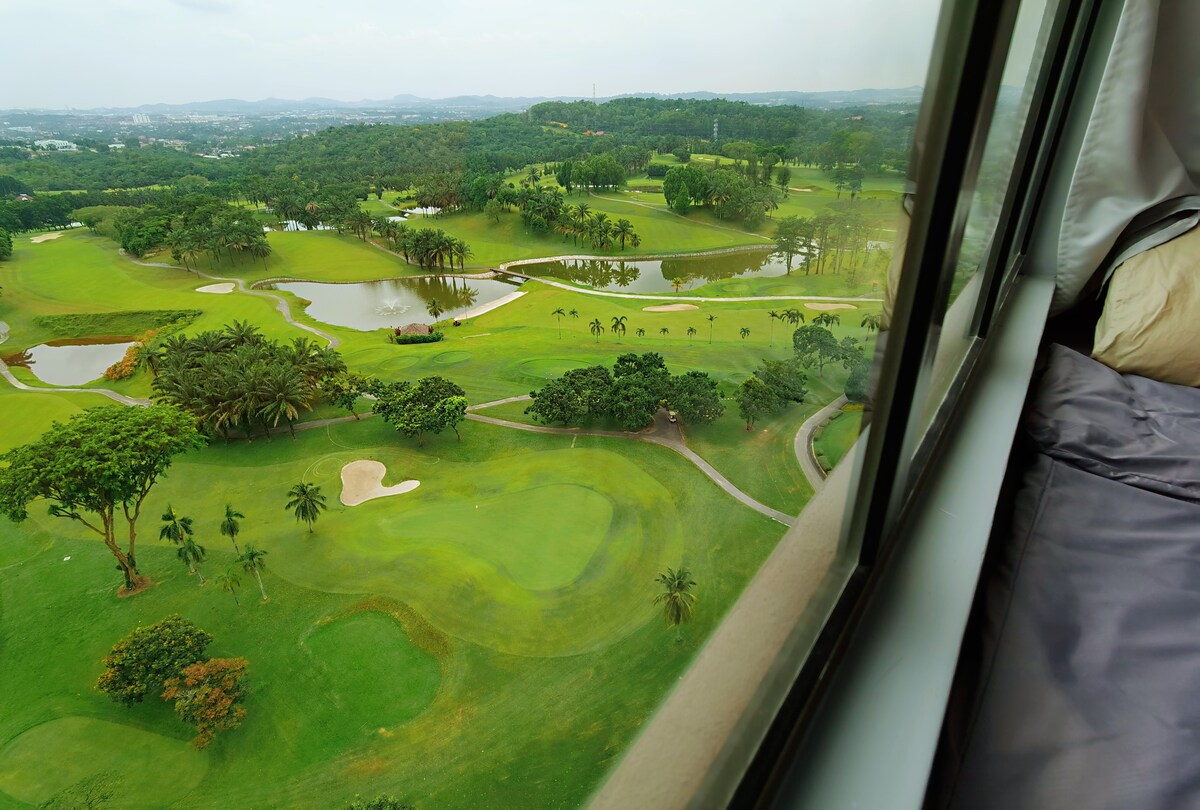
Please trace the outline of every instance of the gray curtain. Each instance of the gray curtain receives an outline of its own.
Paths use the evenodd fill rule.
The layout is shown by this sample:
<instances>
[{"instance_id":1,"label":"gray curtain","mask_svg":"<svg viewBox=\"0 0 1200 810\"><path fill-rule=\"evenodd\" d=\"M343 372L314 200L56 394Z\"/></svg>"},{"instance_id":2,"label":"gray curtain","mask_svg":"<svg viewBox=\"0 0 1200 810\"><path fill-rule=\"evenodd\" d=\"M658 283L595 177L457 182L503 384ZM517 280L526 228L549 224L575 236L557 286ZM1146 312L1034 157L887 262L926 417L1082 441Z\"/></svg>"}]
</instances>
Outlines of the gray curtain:
<instances>
[{"instance_id":1,"label":"gray curtain","mask_svg":"<svg viewBox=\"0 0 1200 810\"><path fill-rule=\"evenodd\" d=\"M1034 231L1030 251L1031 272L1056 277L1054 313L1071 307L1094 276L1110 271L1120 260L1173 238L1196 224L1200 204L1200 1L1196 0L1102 0L1101 15L1084 64L1079 90L1073 100L1064 137L1051 169L1047 194Z\"/></svg>"}]
</instances>

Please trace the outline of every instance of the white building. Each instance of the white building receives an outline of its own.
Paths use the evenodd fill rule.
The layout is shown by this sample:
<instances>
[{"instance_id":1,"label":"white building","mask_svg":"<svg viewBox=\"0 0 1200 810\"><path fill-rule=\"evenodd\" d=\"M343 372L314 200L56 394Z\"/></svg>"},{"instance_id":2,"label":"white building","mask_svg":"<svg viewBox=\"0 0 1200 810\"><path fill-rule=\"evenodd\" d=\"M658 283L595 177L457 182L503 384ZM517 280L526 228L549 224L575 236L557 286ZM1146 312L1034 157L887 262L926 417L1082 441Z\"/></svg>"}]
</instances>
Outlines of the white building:
<instances>
[{"instance_id":1,"label":"white building","mask_svg":"<svg viewBox=\"0 0 1200 810\"><path fill-rule=\"evenodd\" d=\"M54 139L45 139L43 140L35 140L35 146L40 149L62 151L77 151L77 145L70 141Z\"/></svg>"}]
</instances>

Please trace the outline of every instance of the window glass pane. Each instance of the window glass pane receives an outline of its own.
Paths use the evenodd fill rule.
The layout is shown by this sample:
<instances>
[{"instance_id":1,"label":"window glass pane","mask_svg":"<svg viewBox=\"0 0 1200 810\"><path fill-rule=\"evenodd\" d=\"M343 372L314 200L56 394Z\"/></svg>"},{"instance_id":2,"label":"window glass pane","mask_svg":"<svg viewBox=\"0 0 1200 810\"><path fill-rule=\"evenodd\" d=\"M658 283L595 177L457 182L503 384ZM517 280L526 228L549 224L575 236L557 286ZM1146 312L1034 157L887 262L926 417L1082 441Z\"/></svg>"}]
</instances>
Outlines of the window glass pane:
<instances>
[{"instance_id":1,"label":"window glass pane","mask_svg":"<svg viewBox=\"0 0 1200 810\"><path fill-rule=\"evenodd\" d=\"M939 331L936 354L924 409L926 425L932 420L975 337L972 322L984 278L981 271L992 248L997 226L1016 168L1016 154L1028 120L1033 93L1043 62L1047 56L1045 39L1057 4L1046 0L1025 0L1019 10L983 152L974 193L951 283L947 310Z\"/></svg>"},{"instance_id":2,"label":"window glass pane","mask_svg":"<svg viewBox=\"0 0 1200 810\"><path fill-rule=\"evenodd\" d=\"M936 0L763 0L744 21L728 5L615 1L597 9L545 1L379 4L358 17L306 0L289 4L135 1L5 9L6 31L53 31L60 54L47 62L44 40L14 36L0 53L7 77L0 151L0 340L9 378L0 382L0 453L54 436L53 422L108 403L127 419L153 400L205 435L204 446L179 453L139 506L95 514L96 497L50 506L32 481L52 464L1 465L0 575L0 792L17 803L80 807L112 793L131 805L275 806L391 795L415 807L572 807L610 788L625 808L734 786L859 558L843 534L870 396L907 231L903 206L937 12ZM125 637L178 614L214 638L205 656L247 660L244 715L216 728L209 753L191 751L159 677L124 707L94 687L106 655ZM131 435L102 421L57 459L64 468L114 436ZM153 65L113 47L132 35L156 48ZM719 35L735 22L756 32L754 41ZM63 767L47 768L42 751L67 751Z\"/></svg>"}]
</instances>

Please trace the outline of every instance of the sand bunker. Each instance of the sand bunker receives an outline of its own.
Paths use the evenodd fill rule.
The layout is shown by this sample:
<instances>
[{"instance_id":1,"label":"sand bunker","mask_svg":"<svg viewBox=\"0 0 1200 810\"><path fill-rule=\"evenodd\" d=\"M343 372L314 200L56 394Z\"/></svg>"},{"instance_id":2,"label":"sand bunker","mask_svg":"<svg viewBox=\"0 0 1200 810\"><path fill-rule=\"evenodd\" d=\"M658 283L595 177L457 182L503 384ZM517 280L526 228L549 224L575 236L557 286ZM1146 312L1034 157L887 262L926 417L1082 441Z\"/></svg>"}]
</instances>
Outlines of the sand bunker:
<instances>
[{"instance_id":1,"label":"sand bunker","mask_svg":"<svg viewBox=\"0 0 1200 810\"><path fill-rule=\"evenodd\" d=\"M232 292L235 288L235 284L230 282L206 285L196 289L196 292L216 294L227 294Z\"/></svg>"},{"instance_id":2,"label":"sand bunker","mask_svg":"<svg viewBox=\"0 0 1200 810\"><path fill-rule=\"evenodd\" d=\"M387 471L384 464L371 460L359 460L347 464L341 469L342 489L340 500L344 505L355 506L373 499L410 492L419 486L420 482L415 480L408 480L389 487L382 486L382 480Z\"/></svg>"},{"instance_id":3,"label":"sand bunker","mask_svg":"<svg viewBox=\"0 0 1200 810\"><path fill-rule=\"evenodd\" d=\"M855 305L844 303L805 303L805 308L816 311L849 310L854 310L859 308Z\"/></svg>"},{"instance_id":4,"label":"sand bunker","mask_svg":"<svg viewBox=\"0 0 1200 810\"><path fill-rule=\"evenodd\" d=\"M668 305L660 305L644 307L642 311L653 312L668 312L681 311L696 310L700 307L690 304L672 304Z\"/></svg>"},{"instance_id":5,"label":"sand bunker","mask_svg":"<svg viewBox=\"0 0 1200 810\"><path fill-rule=\"evenodd\" d=\"M56 239L63 235L63 231L55 231L41 234L30 238L30 243L40 243Z\"/></svg>"}]
</instances>

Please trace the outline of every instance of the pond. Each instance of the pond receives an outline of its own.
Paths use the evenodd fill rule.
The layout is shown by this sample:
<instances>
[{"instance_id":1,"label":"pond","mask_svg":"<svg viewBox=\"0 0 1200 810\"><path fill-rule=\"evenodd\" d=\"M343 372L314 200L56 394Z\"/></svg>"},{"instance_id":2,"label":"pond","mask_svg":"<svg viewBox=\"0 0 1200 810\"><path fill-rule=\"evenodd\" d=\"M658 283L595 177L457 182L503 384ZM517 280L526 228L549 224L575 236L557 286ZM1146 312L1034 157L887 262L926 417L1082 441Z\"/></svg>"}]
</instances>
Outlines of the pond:
<instances>
[{"instance_id":1,"label":"pond","mask_svg":"<svg viewBox=\"0 0 1200 810\"><path fill-rule=\"evenodd\" d=\"M109 367L121 360L133 342L114 337L113 343L100 340L84 342L74 341L57 341L32 347L28 351L29 356L28 367L38 379L46 383L59 386L77 386L100 378Z\"/></svg>"},{"instance_id":2,"label":"pond","mask_svg":"<svg viewBox=\"0 0 1200 810\"><path fill-rule=\"evenodd\" d=\"M681 290L690 290L712 281L743 276L769 277L785 275L787 271L783 260L772 258L770 250L763 250L674 259L626 261L610 260L577 260L540 262L511 267L513 271L536 277L553 277L598 289L644 293L673 292L673 279L683 279ZM801 272L799 259L793 261L793 272Z\"/></svg>"},{"instance_id":3,"label":"pond","mask_svg":"<svg viewBox=\"0 0 1200 810\"><path fill-rule=\"evenodd\" d=\"M429 323L433 320L426 309L430 301L437 300L445 311L438 319L445 319L496 300L517 290L519 286L506 281L429 277L344 284L309 282L287 282L274 285L276 289L287 291L311 302L305 311L315 319L324 323L364 331L401 326L411 323Z\"/></svg>"}]
</instances>

